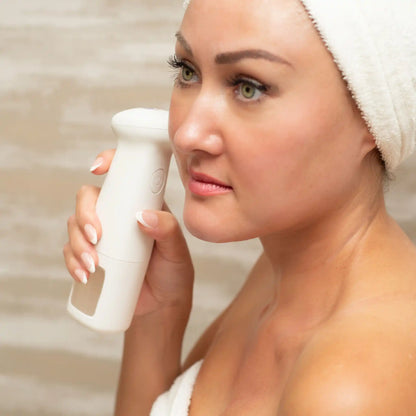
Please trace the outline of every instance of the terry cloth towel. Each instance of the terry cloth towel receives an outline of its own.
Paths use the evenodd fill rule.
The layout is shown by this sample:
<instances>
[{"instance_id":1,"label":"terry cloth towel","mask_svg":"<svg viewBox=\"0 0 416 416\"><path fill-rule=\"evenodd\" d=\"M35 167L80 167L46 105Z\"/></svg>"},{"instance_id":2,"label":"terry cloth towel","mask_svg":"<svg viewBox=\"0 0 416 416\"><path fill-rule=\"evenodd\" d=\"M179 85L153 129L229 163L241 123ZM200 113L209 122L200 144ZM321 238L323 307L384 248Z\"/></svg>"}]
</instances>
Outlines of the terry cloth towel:
<instances>
[{"instance_id":1,"label":"terry cloth towel","mask_svg":"<svg viewBox=\"0 0 416 416\"><path fill-rule=\"evenodd\" d=\"M388 171L392 171L415 149L416 133L416 0L301 0L310 17L339 68L373 136L385 162Z\"/></svg>"},{"instance_id":2,"label":"terry cloth towel","mask_svg":"<svg viewBox=\"0 0 416 416\"><path fill-rule=\"evenodd\" d=\"M194 385L202 363L202 360L197 362L176 379L169 391L166 392L159 396L153 405L150 416L187 416L188 414Z\"/></svg>"}]
</instances>

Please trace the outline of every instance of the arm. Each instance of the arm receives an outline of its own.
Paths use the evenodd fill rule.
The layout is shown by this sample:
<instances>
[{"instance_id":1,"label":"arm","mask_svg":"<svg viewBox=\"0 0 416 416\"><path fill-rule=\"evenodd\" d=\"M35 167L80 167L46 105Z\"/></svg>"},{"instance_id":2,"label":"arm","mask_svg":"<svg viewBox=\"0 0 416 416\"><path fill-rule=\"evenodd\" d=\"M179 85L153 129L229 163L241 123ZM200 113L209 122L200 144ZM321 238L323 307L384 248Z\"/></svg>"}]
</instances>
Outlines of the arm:
<instances>
[{"instance_id":1,"label":"arm","mask_svg":"<svg viewBox=\"0 0 416 416\"><path fill-rule=\"evenodd\" d=\"M139 298L133 323L125 335L123 356L117 398L115 416L147 416L155 399L169 388L180 371L180 362L183 336L187 325L192 303L193 269L187 245L176 219L169 212L153 211L151 217L144 218L151 227L138 224L143 232L155 239L155 245Z\"/></svg>"},{"instance_id":2,"label":"arm","mask_svg":"<svg viewBox=\"0 0 416 416\"><path fill-rule=\"evenodd\" d=\"M165 311L154 313L141 317L136 317L125 335L125 341L118 389L115 416L122 416L144 416L149 414L152 404L159 394L169 389L174 380L180 372L180 361L182 341L188 318L187 310L176 310L172 308Z\"/></svg>"}]
</instances>

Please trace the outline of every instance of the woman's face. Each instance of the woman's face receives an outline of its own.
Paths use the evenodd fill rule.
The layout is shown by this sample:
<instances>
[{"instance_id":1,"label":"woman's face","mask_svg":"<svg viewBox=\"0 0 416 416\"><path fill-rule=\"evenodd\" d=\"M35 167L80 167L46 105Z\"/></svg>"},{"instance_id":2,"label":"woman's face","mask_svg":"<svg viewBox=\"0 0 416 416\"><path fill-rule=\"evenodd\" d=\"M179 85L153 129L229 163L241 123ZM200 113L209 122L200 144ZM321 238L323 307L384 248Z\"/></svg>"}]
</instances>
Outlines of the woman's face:
<instances>
[{"instance_id":1,"label":"woman's face","mask_svg":"<svg viewBox=\"0 0 416 416\"><path fill-rule=\"evenodd\" d=\"M205 240L220 242L246 239L276 233L282 233L303 227L346 204L356 191L365 155L374 147L373 141L367 139L367 129L352 101L332 59L297 0L258 0L253 5L253 0L192 0L178 32L174 64L178 72L171 100L170 115L170 137L186 193L184 211L185 224L194 235Z\"/></svg>"}]
</instances>

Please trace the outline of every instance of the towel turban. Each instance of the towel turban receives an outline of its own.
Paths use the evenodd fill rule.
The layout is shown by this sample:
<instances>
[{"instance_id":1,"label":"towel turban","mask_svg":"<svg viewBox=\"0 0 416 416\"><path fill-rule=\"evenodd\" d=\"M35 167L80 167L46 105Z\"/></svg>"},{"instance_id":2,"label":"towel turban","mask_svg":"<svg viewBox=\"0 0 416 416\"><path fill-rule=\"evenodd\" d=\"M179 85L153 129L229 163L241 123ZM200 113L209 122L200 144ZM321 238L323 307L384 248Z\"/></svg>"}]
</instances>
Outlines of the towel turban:
<instances>
[{"instance_id":1,"label":"towel turban","mask_svg":"<svg viewBox=\"0 0 416 416\"><path fill-rule=\"evenodd\" d=\"M375 140L386 166L387 171L392 172L407 157L414 151L416 139L416 0L300 0L337 65Z\"/></svg>"}]
</instances>

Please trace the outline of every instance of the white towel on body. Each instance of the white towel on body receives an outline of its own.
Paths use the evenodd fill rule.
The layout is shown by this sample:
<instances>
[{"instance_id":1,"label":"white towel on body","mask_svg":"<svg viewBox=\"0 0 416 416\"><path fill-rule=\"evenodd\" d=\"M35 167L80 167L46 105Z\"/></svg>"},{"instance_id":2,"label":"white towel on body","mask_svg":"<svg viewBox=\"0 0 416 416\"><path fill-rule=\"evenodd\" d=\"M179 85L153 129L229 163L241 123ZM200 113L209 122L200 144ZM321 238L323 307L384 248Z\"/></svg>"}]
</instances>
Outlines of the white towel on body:
<instances>
[{"instance_id":1,"label":"white towel on body","mask_svg":"<svg viewBox=\"0 0 416 416\"><path fill-rule=\"evenodd\" d=\"M159 396L153 405L150 416L187 416L188 414L194 385L202 363L202 360L197 362L177 378L174 382L170 390Z\"/></svg>"}]
</instances>

